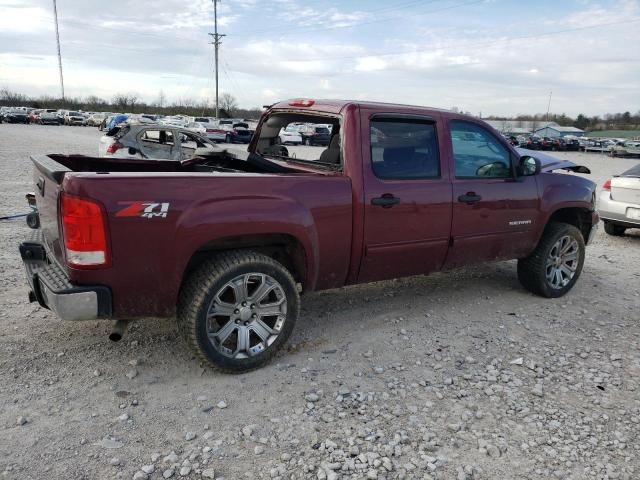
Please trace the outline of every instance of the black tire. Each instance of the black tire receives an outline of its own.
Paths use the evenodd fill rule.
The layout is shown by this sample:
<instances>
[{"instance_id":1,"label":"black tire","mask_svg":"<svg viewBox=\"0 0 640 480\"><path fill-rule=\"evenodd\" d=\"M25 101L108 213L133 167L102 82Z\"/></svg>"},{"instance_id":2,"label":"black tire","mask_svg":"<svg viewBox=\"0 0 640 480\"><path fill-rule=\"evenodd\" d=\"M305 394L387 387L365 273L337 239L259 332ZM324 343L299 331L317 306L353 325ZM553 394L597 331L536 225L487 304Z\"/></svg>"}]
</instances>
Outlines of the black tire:
<instances>
[{"instance_id":1,"label":"black tire","mask_svg":"<svg viewBox=\"0 0 640 480\"><path fill-rule=\"evenodd\" d=\"M225 138L225 143L232 143L232 140L230 135L228 133Z\"/></svg>"},{"instance_id":2,"label":"black tire","mask_svg":"<svg viewBox=\"0 0 640 480\"><path fill-rule=\"evenodd\" d=\"M574 225L553 222L547 226L538 245L532 254L525 258L518 260L517 270L519 282L528 290L538 295L549 298L555 298L563 296L574 286L580 275L583 267L585 256L585 243L581 232ZM547 261L556 243L566 235L577 242L577 259L573 276L566 285L559 288L553 286L547 278Z\"/></svg>"},{"instance_id":3,"label":"black tire","mask_svg":"<svg viewBox=\"0 0 640 480\"><path fill-rule=\"evenodd\" d=\"M251 251L230 251L221 253L206 261L185 281L179 296L177 312L178 327L186 342L199 359L215 368L230 373L241 373L260 367L270 360L288 339L299 315L300 301L295 281L287 269L278 262L265 255ZM213 345L207 334L207 314L216 294L235 278L251 273L260 273L272 277L282 288L287 303L285 320L275 340L261 352L246 358L233 358L223 353Z\"/></svg>"},{"instance_id":4,"label":"black tire","mask_svg":"<svg viewBox=\"0 0 640 480\"><path fill-rule=\"evenodd\" d=\"M608 221L604 221L604 229L607 234L614 236L621 236L625 234L626 228Z\"/></svg>"}]
</instances>

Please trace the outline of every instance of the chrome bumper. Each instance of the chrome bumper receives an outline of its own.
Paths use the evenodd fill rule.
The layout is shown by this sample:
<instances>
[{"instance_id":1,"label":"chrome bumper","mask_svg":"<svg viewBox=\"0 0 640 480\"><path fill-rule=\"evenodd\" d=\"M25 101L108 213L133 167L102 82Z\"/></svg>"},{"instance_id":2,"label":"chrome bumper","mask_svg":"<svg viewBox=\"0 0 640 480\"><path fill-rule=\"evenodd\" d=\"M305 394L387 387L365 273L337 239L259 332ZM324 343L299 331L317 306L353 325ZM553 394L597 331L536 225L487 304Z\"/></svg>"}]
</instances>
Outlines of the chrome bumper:
<instances>
[{"instance_id":1,"label":"chrome bumper","mask_svg":"<svg viewBox=\"0 0 640 480\"><path fill-rule=\"evenodd\" d=\"M602 219L606 221L611 221L616 224L624 225L630 228L640 228L640 220L628 216L628 208L640 209L640 205L617 201L612 199L609 191L602 191L599 196L598 206L598 210Z\"/></svg>"},{"instance_id":2,"label":"chrome bumper","mask_svg":"<svg viewBox=\"0 0 640 480\"><path fill-rule=\"evenodd\" d=\"M103 286L80 286L72 284L64 271L56 262L49 259L39 230L35 230L32 239L20 245L20 251L30 289L29 298L31 302L37 301L42 307L52 310L61 320L90 320L102 318L112 318L112 301L110 288Z\"/></svg>"}]
</instances>

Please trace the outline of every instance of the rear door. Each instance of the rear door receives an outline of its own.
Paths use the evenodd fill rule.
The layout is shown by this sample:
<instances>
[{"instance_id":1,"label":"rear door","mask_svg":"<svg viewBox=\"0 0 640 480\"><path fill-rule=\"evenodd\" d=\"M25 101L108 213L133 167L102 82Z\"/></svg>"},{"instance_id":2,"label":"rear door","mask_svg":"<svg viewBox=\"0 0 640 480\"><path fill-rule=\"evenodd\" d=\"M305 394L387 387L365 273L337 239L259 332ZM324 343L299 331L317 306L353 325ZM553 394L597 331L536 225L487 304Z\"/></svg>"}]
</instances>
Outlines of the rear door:
<instances>
[{"instance_id":1,"label":"rear door","mask_svg":"<svg viewBox=\"0 0 640 480\"><path fill-rule=\"evenodd\" d=\"M442 163L438 134L438 116L430 117L396 114L377 115L362 119L364 195L364 249L358 281L365 282L425 273L441 268L448 248L451 220L451 185L447 170Z\"/></svg>"},{"instance_id":2,"label":"rear door","mask_svg":"<svg viewBox=\"0 0 640 480\"><path fill-rule=\"evenodd\" d=\"M176 145L175 132L173 129L159 128L156 129L146 129L138 134L137 142L140 150L145 157L151 159L167 159L180 160L180 148Z\"/></svg>"},{"instance_id":3,"label":"rear door","mask_svg":"<svg viewBox=\"0 0 640 480\"><path fill-rule=\"evenodd\" d=\"M540 219L538 194L535 176L515 178L512 166L518 159L504 143L498 139L497 135L482 124L469 120L453 119L448 121L448 153L452 156L450 164L453 188L453 213L451 235L451 243L446 262L446 267L455 267L485 261L515 258L525 255L534 248L535 238L534 232Z\"/></svg>"}]
</instances>

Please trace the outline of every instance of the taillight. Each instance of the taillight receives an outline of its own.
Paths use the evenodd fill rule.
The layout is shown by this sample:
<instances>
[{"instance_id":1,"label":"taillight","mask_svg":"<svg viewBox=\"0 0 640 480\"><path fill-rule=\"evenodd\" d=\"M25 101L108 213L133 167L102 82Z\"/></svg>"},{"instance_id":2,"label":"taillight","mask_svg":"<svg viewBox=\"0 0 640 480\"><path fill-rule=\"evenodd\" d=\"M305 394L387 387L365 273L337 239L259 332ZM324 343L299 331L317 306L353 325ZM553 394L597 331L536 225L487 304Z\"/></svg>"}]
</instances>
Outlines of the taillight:
<instances>
[{"instance_id":1,"label":"taillight","mask_svg":"<svg viewBox=\"0 0 640 480\"><path fill-rule=\"evenodd\" d=\"M112 154L113 154L118 150L125 147L124 146L124 145L117 141L116 141L108 145L107 152L107 153Z\"/></svg>"},{"instance_id":2,"label":"taillight","mask_svg":"<svg viewBox=\"0 0 640 480\"><path fill-rule=\"evenodd\" d=\"M210 129L206 129L206 133L214 133L215 131L216 130Z\"/></svg>"},{"instance_id":3,"label":"taillight","mask_svg":"<svg viewBox=\"0 0 640 480\"><path fill-rule=\"evenodd\" d=\"M604 191L610 191L611 189L611 179L609 179L605 181L602 187Z\"/></svg>"},{"instance_id":4,"label":"taillight","mask_svg":"<svg viewBox=\"0 0 640 480\"><path fill-rule=\"evenodd\" d=\"M81 268L87 268L107 266L109 262L106 227L105 226L105 213L103 207L97 202L88 199L72 196L61 192L60 211L64 245L66 253L66 259L69 266Z\"/></svg>"}]
</instances>

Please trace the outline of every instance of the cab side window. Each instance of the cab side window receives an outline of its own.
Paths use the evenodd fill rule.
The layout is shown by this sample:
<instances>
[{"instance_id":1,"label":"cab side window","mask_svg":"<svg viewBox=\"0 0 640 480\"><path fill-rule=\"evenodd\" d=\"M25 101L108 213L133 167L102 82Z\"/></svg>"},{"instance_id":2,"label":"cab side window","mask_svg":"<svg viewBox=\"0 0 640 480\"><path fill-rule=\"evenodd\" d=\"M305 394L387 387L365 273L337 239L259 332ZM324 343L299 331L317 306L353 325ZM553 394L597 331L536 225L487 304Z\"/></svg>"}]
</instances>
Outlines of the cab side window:
<instances>
[{"instance_id":1,"label":"cab side window","mask_svg":"<svg viewBox=\"0 0 640 480\"><path fill-rule=\"evenodd\" d=\"M474 123L458 120L453 120L449 123L455 166L455 176L459 178L511 178L512 174L509 150L497 140L493 134L484 128Z\"/></svg>"},{"instance_id":2,"label":"cab side window","mask_svg":"<svg viewBox=\"0 0 640 480\"><path fill-rule=\"evenodd\" d=\"M372 167L375 175L382 179L427 179L440 177L440 165L435 126L432 122L416 120L396 119L374 119L370 123L370 136Z\"/></svg>"}]
</instances>

